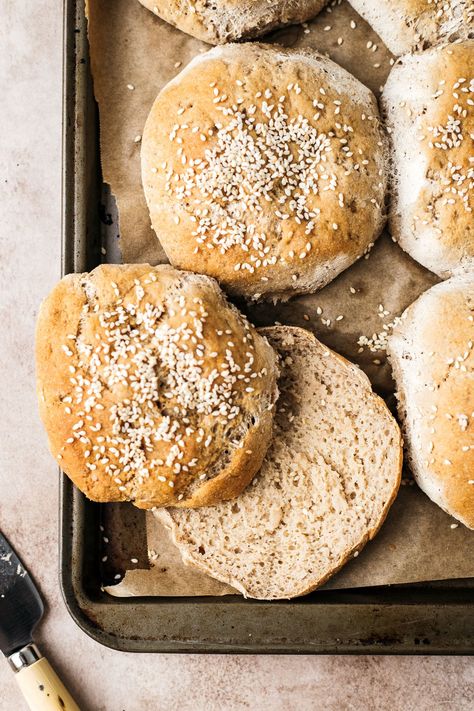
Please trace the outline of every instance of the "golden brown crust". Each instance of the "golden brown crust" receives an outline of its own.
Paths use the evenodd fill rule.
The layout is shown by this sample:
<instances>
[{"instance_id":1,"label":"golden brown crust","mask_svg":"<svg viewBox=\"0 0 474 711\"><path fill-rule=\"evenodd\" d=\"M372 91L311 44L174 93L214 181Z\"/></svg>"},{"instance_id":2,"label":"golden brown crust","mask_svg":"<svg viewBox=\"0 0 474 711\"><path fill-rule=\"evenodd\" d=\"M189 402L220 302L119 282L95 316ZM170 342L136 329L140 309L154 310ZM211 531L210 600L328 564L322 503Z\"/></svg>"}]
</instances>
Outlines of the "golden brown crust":
<instances>
[{"instance_id":1,"label":"golden brown crust","mask_svg":"<svg viewBox=\"0 0 474 711\"><path fill-rule=\"evenodd\" d=\"M435 502L470 528L474 528L474 281L473 275L461 275L434 287L420 297L405 313L389 342L389 350L399 392L400 415L404 423L409 456L415 476L420 486Z\"/></svg>"},{"instance_id":2,"label":"golden brown crust","mask_svg":"<svg viewBox=\"0 0 474 711\"><path fill-rule=\"evenodd\" d=\"M425 266L445 279L460 269L471 269L474 265L474 165L473 161L474 103L474 40L463 43L441 47L419 55L405 57L394 68L385 88L383 101L392 138L393 148L393 185L394 197L390 211L390 228L394 237L407 252Z\"/></svg>"},{"instance_id":3,"label":"golden brown crust","mask_svg":"<svg viewBox=\"0 0 474 711\"><path fill-rule=\"evenodd\" d=\"M141 508L182 503L191 506L209 504L239 494L259 468L271 437L272 407L276 394L277 361L272 349L225 299L215 283L206 277L180 272L168 266L131 265L123 266L102 265L89 274L65 276L43 304L38 319L36 348L38 392L41 416L48 434L51 451L67 474L89 498L99 501L131 501Z\"/></svg>"},{"instance_id":4,"label":"golden brown crust","mask_svg":"<svg viewBox=\"0 0 474 711\"><path fill-rule=\"evenodd\" d=\"M259 425L259 437L261 443L267 443L263 447L256 440L254 433L249 433L245 438L241 447L236 451L232 460L223 472L202 484L195 493L177 503L175 507L190 508L205 506L211 506L223 501L235 498L246 488L260 468L272 437L273 421L273 411L266 411L261 414Z\"/></svg>"},{"instance_id":5,"label":"golden brown crust","mask_svg":"<svg viewBox=\"0 0 474 711\"><path fill-rule=\"evenodd\" d=\"M313 52L287 50L274 46L250 44L219 47L199 57L161 91L148 117L142 140L142 179L154 229L173 265L193 269L216 277L229 291L251 297L283 295L316 291L362 255L372 245L383 225L385 182L385 141L374 96L353 77L326 58Z\"/></svg>"},{"instance_id":6,"label":"golden brown crust","mask_svg":"<svg viewBox=\"0 0 474 711\"><path fill-rule=\"evenodd\" d=\"M304 21L317 14L328 0L274 0L270 3L266 0L217 0L210 5L206 0L140 0L141 3L155 14L184 32L212 44L219 44L244 38L256 37L266 33L277 27Z\"/></svg>"}]
</instances>

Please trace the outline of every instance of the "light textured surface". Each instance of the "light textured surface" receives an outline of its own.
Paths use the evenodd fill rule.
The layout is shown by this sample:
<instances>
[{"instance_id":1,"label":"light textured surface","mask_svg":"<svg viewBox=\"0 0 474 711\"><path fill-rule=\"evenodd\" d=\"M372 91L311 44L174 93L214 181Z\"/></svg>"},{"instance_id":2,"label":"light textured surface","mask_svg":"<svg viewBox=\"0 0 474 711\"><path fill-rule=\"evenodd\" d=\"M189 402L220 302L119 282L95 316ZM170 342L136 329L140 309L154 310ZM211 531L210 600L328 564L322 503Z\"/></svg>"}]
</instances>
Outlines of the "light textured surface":
<instances>
[{"instance_id":1,"label":"light textured surface","mask_svg":"<svg viewBox=\"0 0 474 711\"><path fill-rule=\"evenodd\" d=\"M474 691L474 658L346 657L294 657L127 655L107 650L84 636L70 619L61 599L57 581L57 479L36 412L32 358L34 325L38 304L59 277L61 70L61 0L45 0L42 4L4 0L0 5L0 82L2 89L0 147L2 169L0 199L0 299L3 328L0 351L2 414L2 446L0 452L0 520L2 529L11 536L35 576L48 602L48 614L38 638L80 701L83 711L217 711L311 711L320 707L328 711L406 711L471 710ZM0 711L25 711L10 670L0 658ZM24 506L29 498L35 505Z\"/></svg>"}]
</instances>

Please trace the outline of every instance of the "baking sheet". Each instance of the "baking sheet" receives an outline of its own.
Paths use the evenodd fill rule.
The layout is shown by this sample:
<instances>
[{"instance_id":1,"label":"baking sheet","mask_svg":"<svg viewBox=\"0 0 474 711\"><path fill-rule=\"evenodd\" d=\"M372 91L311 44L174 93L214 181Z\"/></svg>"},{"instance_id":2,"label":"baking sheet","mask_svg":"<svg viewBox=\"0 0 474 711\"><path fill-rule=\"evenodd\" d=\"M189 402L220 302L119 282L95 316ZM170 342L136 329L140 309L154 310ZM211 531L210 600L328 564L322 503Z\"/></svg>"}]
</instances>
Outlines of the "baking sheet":
<instances>
[{"instance_id":1,"label":"baking sheet","mask_svg":"<svg viewBox=\"0 0 474 711\"><path fill-rule=\"evenodd\" d=\"M140 182L140 138L148 112L160 88L196 55L209 47L171 27L141 6L137 0L90 0L88 5L91 58L95 93L100 109L101 158L103 174L117 200L120 224L114 219L112 203L105 204L108 242L104 259L117 260L116 239L119 233L123 261L159 263L166 258L152 230ZM393 383L384 352L364 343L364 339L380 341L392 322L416 297L438 280L435 276L407 257L386 233L377 242L368 259L362 259L319 293L276 305L262 304L250 307L239 304L258 326L279 322L303 326L314 331L323 342L360 365L369 376L375 388L394 409ZM435 506L414 486L407 471L404 485L379 536L369 544L356 561L350 562L326 587L355 587L474 576L474 535ZM121 534L105 536L108 564L121 569L116 581L109 571L105 579L118 584L105 586L113 595L221 595L231 589L183 566L166 533L150 512L144 516L140 511L138 525L149 540L136 556L132 550L137 540L135 524L130 531L127 516L120 520ZM345 1L331 6L308 24L282 29L265 38L289 46L312 47L327 54L378 93L389 71L392 57L379 39ZM121 544L128 537L125 553Z\"/></svg>"},{"instance_id":2,"label":"baking sheet","mask_svg":"<svg viewBox=\"0 0 474 711\"><path fill-rule=\"evenodd\" d=\"M426 496L410 482L402 487L385 523L376 538L364 548L357 558L352 560L321 589L344 589L421 581L417 570L426 571L432 580L470 577L473 572L473 560L469 553L469 545L472 541L472 533L462 526L452 529L453 519L432 504L427 506ZM144 569L138 566L127 571L122 581L118 585L106 586L106 590L116 596L170 595L174 596L238 594L232 588L186 566L182 562L178 551L170 540L168 532L149 512L146 517L149 558L149 568Z\"/></svg>"}]
</instances>

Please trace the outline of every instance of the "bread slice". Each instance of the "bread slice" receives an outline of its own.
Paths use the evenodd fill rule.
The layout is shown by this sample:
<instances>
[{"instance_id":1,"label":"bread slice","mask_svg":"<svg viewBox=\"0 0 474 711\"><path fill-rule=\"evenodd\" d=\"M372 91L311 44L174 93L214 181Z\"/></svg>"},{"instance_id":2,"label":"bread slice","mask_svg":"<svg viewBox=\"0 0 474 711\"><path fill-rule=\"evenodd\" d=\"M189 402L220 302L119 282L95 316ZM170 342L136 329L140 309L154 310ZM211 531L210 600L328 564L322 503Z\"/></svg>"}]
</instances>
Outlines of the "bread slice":
<instances>
[{"instance_id":1,"label":"bread slice","mask_svg":"<svg viewBox=\"0 0 474 711\"><path fill-rule=\"evenodd\" d=\"M388 351L398 388L399 410L403 425L409 461L418 485L436 504L470 528L474 530L474 273L457 276L430 289L405 311L401 320L389 340Z\"/></svg>"},{"instance_id":2,"label":"bread slice","mask_svg":"<svg viewBox=\"0 0 474 711\"><path fill-rule=\"evenodd\" d=\"M291 598L309 593L331 576L378 531L397 493L401 476L402 448L399 428L382 400L372 392L368 379L357 367L325 347L310 333L302 329L287 326L261 329L281 357L280 395L274 437L260 471L251 484L239 498L213 507L193 510L167 508L155 513L169 527L185 562L234 587L245 596L260 599Z\"/></svg>"}]
</instances>

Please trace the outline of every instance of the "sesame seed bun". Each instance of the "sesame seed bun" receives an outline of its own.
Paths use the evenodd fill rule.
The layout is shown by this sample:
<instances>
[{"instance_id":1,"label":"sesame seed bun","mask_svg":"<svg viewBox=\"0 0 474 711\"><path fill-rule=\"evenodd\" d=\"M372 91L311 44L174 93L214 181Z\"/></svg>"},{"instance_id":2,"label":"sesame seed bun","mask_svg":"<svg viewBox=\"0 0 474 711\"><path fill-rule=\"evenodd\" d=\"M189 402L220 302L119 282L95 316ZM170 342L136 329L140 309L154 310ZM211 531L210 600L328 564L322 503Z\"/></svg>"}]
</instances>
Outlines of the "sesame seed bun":
<instances>
[{"instance_id":1,"label":"sesame seed bun","mask_svg":"<svg viewBox=\"0 0 474 711\"><path fill-rule=\"evenodd\" d=\"M271 438L274 402L277 396L277 357L268 343L225 298L214 280L201 276L177 271L168 266L130 265L102 265L89 274L71 274L61 280L42 305L38 319L36 344L37 386L41 418L47 431L51 451L69 478L91 499L97 501L130 501L142 509L170 505L193 507L212 504L238 495L258 471Z\"/></svg>"},{"instance_id":2,"label":"sesame seed bun","mask_svg":"<svg viewBox=\"0 0 474 711\"><path fill-rule=\"evenodd\" d=\"M245 38L256 37L266 33L275 28L304 21L316 15L326 4L327 0L249 0L215 0L211 3L201 0L140 0L141 4L158 16L184 32L211 44L219 44Z\"/></svg>"},{"instance_id":3,"label":"sesame seed bun","mask_svg":"<svg viewBox=\"0 0 474 711\"><path fill-rule=\"evenodd\" d=\"M474 5L472 0L350 0L351 5L375 30L392 53L399 55L422 49L459 38L467 38L474 33Z\"/></svg>"},{"instance_id":4,"label":"sesame seed bun","mask_svg":"<svg viewBox=\"0 0 474 711\"><path fill-rule=\"evenodd\" d=\"M142 179L153 227L173 266L215 276L229 292L249 298L287 298L293 294L314 292L329 282L368 250L383 228L386 179L386 145L374 95L346 71L319 53L255 44L221 46L194 59L158 96L147 119L142 142Z\"/></svg>"},{"instance_id":5,"label":"sesame seed bun","mask_svg":"<svg viewBox=\"0 0 474 711\"><path fill-rule=\"evenodd\" d=\"M392 199L389 218L391 232L395 240L417 261L444 279L456 272L474 268L474 156L473 152L474 116L474 40L462 43L435 48L421 54L403 57L393 69L385 87L382 100L392 141Z\"/></svg>"},{"instance_id":6,"label":"sesame seed bun","mask_svg":"<svg viewBox=\"0 0 474 711\"><path fill-rule=\"evenodd\" d=\"M456 276L429 289L406 310L389 340L388 351L397 385L400 417L402 421L408 458L418 485L436 504L470 528L474 530L474 273Z\"/></svg>"}]
</instances>

